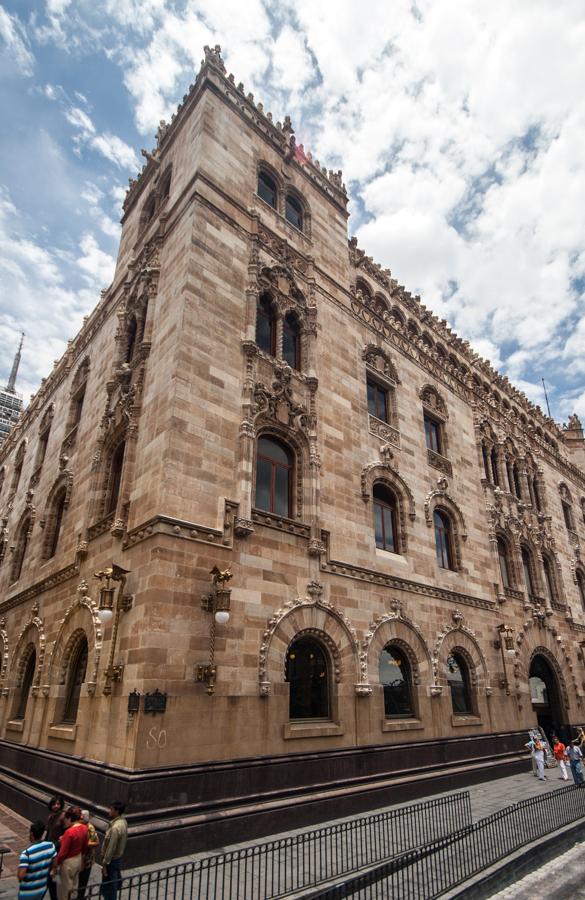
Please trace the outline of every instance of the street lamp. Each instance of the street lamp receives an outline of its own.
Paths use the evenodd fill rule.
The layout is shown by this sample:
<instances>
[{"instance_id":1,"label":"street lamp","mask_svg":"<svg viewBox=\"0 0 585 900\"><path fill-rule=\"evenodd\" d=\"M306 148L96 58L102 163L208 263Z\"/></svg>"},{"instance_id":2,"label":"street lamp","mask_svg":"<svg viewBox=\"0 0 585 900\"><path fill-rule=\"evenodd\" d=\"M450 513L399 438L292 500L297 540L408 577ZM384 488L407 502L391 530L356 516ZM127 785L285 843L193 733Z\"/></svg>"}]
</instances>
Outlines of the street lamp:
<instances>
[{"instance_id":1,"label":"street lamp","mask_svg":"<svg viewBox=\"0 0 585 900\"><path fill-rule=\"evenodd\" d=\"M133 595L123 595L127 576L130 572L115 564L98 572L93 576L100 580L100 591L97 615L104 626L113 619L113 624L108 663L105 673L105 683L103 692L106 696L112 693L112 683L121 681L124 668L123 664L114 665L114 657L116 649L120 613L129 611L132 607L133 601ZM119 586L116 594L116 584Z\"/></svg>"},{"instance_id":2,"label":"street lamp","mask_svg":"<svg viewBox=\"0 0 585 900\"><path fill-rule=\"evenodd\" d=\"M501 653L504 677L500 682L500 687L504 688L507 696L511 694L507 671L506 659L513 659L516 655L516 651L514 641L514 632L512 627L501 624L496 627L500 638L494 642L495 649L500 649Z\"/></svg>"},{"instance_id":3,"label":"street lamp","mask_svg":"<svg viewBox=\"0 0 585 900\"><path fill-rule=\"evenodd\" d=\"M195 681L207 683L207 692L210 696L214 693L217 668L215 664L215 638L216 624L223 625L228 624L231 599L231 589L226 587L227 582L233 577L230 568L222 571L216 566L211 570L212 580L212 588L210 593L201 598L201 608L212 615L210 626L210 647L209 662L205 664L198 664L195 668Z\"/></svg>"}]
</instances>

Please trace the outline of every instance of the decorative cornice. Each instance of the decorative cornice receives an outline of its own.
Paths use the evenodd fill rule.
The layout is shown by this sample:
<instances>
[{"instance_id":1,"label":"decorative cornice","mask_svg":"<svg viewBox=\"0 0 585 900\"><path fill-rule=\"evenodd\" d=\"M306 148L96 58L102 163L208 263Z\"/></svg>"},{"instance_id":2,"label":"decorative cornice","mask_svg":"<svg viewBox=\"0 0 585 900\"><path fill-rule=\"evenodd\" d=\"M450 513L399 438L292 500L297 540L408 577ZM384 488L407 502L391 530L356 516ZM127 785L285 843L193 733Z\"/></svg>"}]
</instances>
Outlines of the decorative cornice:
<instances>
[{"instance_id":1,"label":"decorative cornice","mask_svg":"<svg viewBox=\"0 0 585 900\"><path fill-rule=\"evenodd\" d=\"M79 574L79 567L75 562L30 586L23 591L15 595L0 603L0 615L25 603L29 600L44 593L48 590L58 585L63 583Z\"/></svg>"}]
</instances>

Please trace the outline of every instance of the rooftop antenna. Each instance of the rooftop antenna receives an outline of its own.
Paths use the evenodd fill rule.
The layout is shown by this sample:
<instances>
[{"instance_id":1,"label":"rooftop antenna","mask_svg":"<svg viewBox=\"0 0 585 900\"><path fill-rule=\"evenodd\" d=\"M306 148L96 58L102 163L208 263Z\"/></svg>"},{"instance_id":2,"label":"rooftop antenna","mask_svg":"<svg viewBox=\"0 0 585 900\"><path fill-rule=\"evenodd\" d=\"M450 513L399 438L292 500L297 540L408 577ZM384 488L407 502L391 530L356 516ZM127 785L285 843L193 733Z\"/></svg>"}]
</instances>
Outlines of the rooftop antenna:
<instances>
[{"instance_id":1,"label":"rooftop antenna","mask_svg":"<svg viewBox=\"0 0 585 900\"><path fill-rule=\"evenodd\" d=\"M543 386L547 409L549 418L552 418L551 413L546 387L544 378L541 378Z\"/></svg>"},{"instance_id":2,"label":"rooftop antenna","mask_svg":"<svg viewBox=\"0 0 585 900\"><path fill-rule=\"evenodd\" d=\"M5 390L9 393L16 393L15 388L16 379L21 357L21 352L25 333L22 332L19 346L16 354L13 363L9 379Z\"/></svg>"}]
</instances>

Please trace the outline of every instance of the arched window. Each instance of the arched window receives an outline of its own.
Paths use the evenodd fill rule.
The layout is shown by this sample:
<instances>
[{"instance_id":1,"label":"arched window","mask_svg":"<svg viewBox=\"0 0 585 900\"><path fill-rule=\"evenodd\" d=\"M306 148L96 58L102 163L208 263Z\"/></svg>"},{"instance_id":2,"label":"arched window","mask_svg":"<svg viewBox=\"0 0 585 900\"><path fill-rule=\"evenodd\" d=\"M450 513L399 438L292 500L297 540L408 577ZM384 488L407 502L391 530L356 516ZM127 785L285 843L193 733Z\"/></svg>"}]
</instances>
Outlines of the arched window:
<instances>
[{"instance_id":1,"label":"arched window","mask_svg":"<svg viewBox=\"0 0 585 900\"><path fill-rule=\"evenodd\" d=\"M484 469L485 476L487 481L490 482L491 480L490 472L489 455L486 445L482 442L481 448L482 450L482 457Z\"/></svg>"},{"instance_id":2,"label":"arched window","mask_svg":"<svg viewBox=\"0 0 585 900\"><path fill-rule=\"evenodd\" d=\"M301 351L300 328L298 320L294 313L290 312L284 317L283 328L283 359L294 369L298 371L301 369Z\"/></svg>"},{"instance_id":3,"label":"arched window","mask_svg":"<svg viewBox=\"0 0 585 900\"><path fill-rule=\"evenodd\" d=\"M132 316L128 325L126 354L125 359L125 363L130 363L133 358L135 350L138 327L136 317Z\"/></svg>"},{"instance_id":4,"label":"arched window","mask_svg":"<svg viewBox=\"0 0 585 900\"><path fill-rule=\"evenodd\" d=\"M454 652L447 658L447 680L450 690L453 714L456 715L469 715L473 713L469 683L469 674L467 665L462 656L458 653Z\"/></svg>"},{"instance_id":5,"label":"arched window","mask_svg":"<svg viewBox=\"0 0 585 900\"><path fill-rule=\"evenodd\" d=\"M146 225L149 222L154 218L156 211L156 196L153 192L147 200L143 209L143 220Z\"/></svg>"},{"instance_id":6,"label":"arched window","mask_svg":"<svg viewBox=\"0 0 585 900\"><path fill-rule=\"evenodd\" d=\"M276 322L274 312L271 301L270 295L264 293L258 300L256 314L256 342L259 348L266 353L272 356L276 356Z\"/></svg>"},{"instance_id":7,"label":"arched window","mask_svg":"<svg viewBox=\"0 0 585 900\"><path fill-rule=\"evenodd\" d=\"M11 572L11 582L17 581L21 575L30 537L30 531L32 524L29 516L22 523L18 533L14 554Z\"/></svg>"},{"instance_id":8,"label":"arched window","mask_svg":"<svg viewBox=\"0 0 585 900\"><path fill-rule=\"evenodd\" d=\"M568 530L572 531L574 530L572 514L572 509L570 503L564 500L563 499L562 504L563 515L566 527Z\"/></svg>"},{"instance_id":9,"label":"arched window","mask_svg":"<svg viewBox=\"0 0 585 900\"><path fill-rule=\"evenodd\" d=\"M14 719L21 720L25 718L27 704L34 677L36 662L36 652L33 646L25 663L22 679L19 690L15 714L13 716Z\"/></svg>"},{"instance_id":10,"label":"arched window","mask_svg":"<svg viewBox=\"0 0 585 900\"><path fill-rule=\"evenodd\" d=\"M425 412L424 417L425 438L427 449L434 451L435 453L442 454L443 448L442 433L442 423Z\"/></svg>"},{"instance_id":11,"label":"arched window","mask_svg":"<svg viewBox=\"0 0 585 900\"><path fill-rule=\"evenodd\" d=\"M522 499L522 494L520 484L519 474L517 465L515 462L512 467L512 485L514 494L517 498Z\"/></svg>"},{"instance_id":12,"label":"arched window","mask_svg":"<svg viewBox=\"0 0 585 900\"><path fill-rule=\"evenodd\" d=\"M406 654L399 648L390 644L384 648L380 656L379 667L379 674L380 682L383 686L384 696L384 710L386 718L403 718L415 716L412 698L412 682L410 666Z\"/></svg>"},{"instance_id":13,"label":"arched window","mask_svg":"<svg viewBox=\"0 0 585 900\"><path fill-rule=\"evenodd\" d=\"M368 410L369 414L386 423L390 423L389 400L389 392L387 388L381 384L373 377L368 374L367 381L367 390Z\"/></svg>"},{"instance_id":14,"label":"arched window","mask_svg":"<svg viewBox=\"0 0 585 900\"><path fill-rule=\"evenodd\" d=\"M529 595L533 596L535 595L534 584L532 574L532 561L530 552L525 546L521 550L521 554L525 585Z\"/></svg>"},{"instance_id":15,"label":"arched window","mask_svg":"<svg viewBox=\"0 0 585 900\"><path fill-rule=\"evenodd\" d=\"M506 543L503 538L499 537L497 539L497 546L500 570L503 588L507 588L510 587L510 573L508 557L508 548Z\"/></svg>"},{"instance_id":16,"label":"arched window","mask_svg":"<svg viewBox=\"0 0 585 900\"><path fill-rule=\"evenodd\" d=\"M171 181L172 177L172 169L169 167L162 179L159 191L161 202L167 199L170 194Z\"/></svg>"},{"instance_id":17,"label":"arched window","mask_svg":"<svg viewBox=\"0 0 585 900\"><path fill-rule=\"evenodd\" d=\"M395 553L399 552L397 525L397 504L395 494L385 485L377 482L373 488L373 502L376 548Z\"/></svg>"},{"instance_id":18,"label":"arched window","mask_svg":"<svg viewBox=\"0 0 585 900\"><path fill-rule=\"evenodd\" d=\"M49 522L50 532L48 536L47 551L47 559L54 557L56 553L59 541L63 519L67 502L67 491L64 486L58 493L54 501Z\"/></svg>"},{"instance_id":19,"label":"arched window","mask_svg":"<svg viewBox=\"0 0 585 900\"><path fill-rule=\"evenodd\" d=\"M557 601L556 587L551 560L547 557L543 555L543 566L545 587L548 598L551 602Z\"/></svg>"},{"instance_id":20,"label":"arched window","mask_svg":"<svg viewBox=\"0 0 585 900\"><path fill-rule=\"evenodd\" d=\"M257 446L256 483L256 491L255 504L257 508L285 517L291 517L292 505L292 492L294 461L294 457L291 451L284 445L272 437L260 437Z\"/></svg>"},{"instance_id":21,"label":"arched window","mask_svg":"<svg viewBox=\"0 0 585 900\"><path fill-rule=\"evenodd\" d=\"M257 193L259 197L265 201L268 205L277 210L277 191L276 184L272 177L263 171L260 171L258 175Z\"/></svg>"},{"instance_id":22,"label":"arched window","mask_svg":"<svg viewBox=\"0 0 585 900\"><path fill-rule=\"evenodd\" d=\"M328 719L330 714L329 689L329 674L326 654L322 646L313 639L301 637L292 643L287 654L285 668L285 681L289 683L289 719Z\"/></svg>"},{"instance_id":23,"label":"arched window","mask_svg":"<svg viewBox=\"0 0 585 900\"><path fill-rule=\"evenodd\" d=\"M67 678L67 683L62 718L63 724L74 724L77 718L81 687L85 679L88 657L88 647L87 640L84 636L75 647L72 653Z\"/></svg>"},{"instance_id":24,"label":"arched window","mask_svg":"<svg viewBox=\"0 0 585 900\"><path fill-rule=\"evenodd\" d=\"M293 195L289 194L286 196L285 207L285 219L302 232L303 229L303 211L300 203Z\"/></svg>"},{"instance_id":25,"label":"arched window","mask_svg":"<svg viewBox=\"0 0 585 900\"><path fill-rule=\"evenodd\" d=\"M447 569L454 569L453 560L452 529L450 520L446 514L440 511L436 510L433 515L435 533L436 551L438 565L442 568Z\"/></svg>"},{"instance_id":26,"label":"arched window","mask_svg":"<svg viewBox=\"0 0 585 900\"><path fill-rule=\"evenodd\" d=\"M583 609L585 610L585 576L581 570L578 570L576 573L577 584Z\"/></svg>"},{"instance_id":27,"label":"arched window","mask_svg":"<svg viewBox=\"0 0 585 900\"><path fill-rule=\"evenodd\" d=\"M498 461L496 448L494 447L491 451L490 458L492 474L492 482L495 486L499 486Z\"/></svg>"},{"instance_id":28,"label":"arched window","mask_svg":"<svg viewBox=\"0 0 585 900\"><path fill-rule=\"evenodd\" d=\"M116 448L112 455L109 472L106 510L106 514L113 512L116 508L120 491L125 451L125 442L121 442Z\"/></svg>"}]
</instances>

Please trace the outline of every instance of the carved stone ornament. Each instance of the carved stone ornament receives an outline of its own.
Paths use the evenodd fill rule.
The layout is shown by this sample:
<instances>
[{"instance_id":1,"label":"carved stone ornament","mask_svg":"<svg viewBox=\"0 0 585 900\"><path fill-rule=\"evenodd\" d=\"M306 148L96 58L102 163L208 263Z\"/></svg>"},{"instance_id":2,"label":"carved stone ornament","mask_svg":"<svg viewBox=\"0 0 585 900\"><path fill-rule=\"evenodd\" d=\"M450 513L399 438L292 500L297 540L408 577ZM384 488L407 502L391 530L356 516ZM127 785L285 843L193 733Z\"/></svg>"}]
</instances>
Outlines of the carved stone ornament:
<instances>
[{"instance_id":1,"label":"carved stone ornament","mask_svg":"<svg viewBox=\"0 0 585 900\"><path fill-rule=\"evenodd\" d=\"M340 624L357 658L359 645L357 634L353 625L343 612L328 601L324 599L319 590L319 582L310 582L308 586L311 590L311 596L306 598L298 598L289 601L272 616L263 635L259 651L258 678L261 697L267 697L270 693L270 680L268 676L267 664L270 645L275 634L284 619L294 612L307 608L321 610L334 619ZM337 683L341 680L341 657L338 648L327 631L311 627L302 630L302 634L314 633L327 645L333 661L334 678Z\"/></svg>"},{"instance_id":2,"label":"carved stone ornament","mask_svg":"<svg viewBox=\"0 0 585 900\"><path fill-rule=\"evenodd\" d=\"M234 518L234 534L239 538L246 538L255 531L251 520L239 517Z\"/></svg>"}]
</instances>

